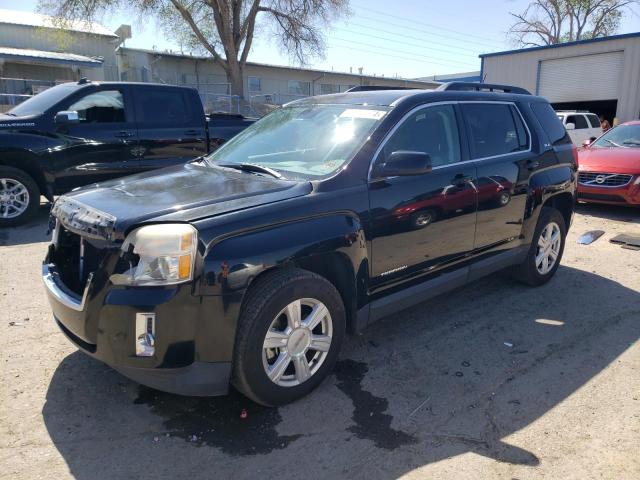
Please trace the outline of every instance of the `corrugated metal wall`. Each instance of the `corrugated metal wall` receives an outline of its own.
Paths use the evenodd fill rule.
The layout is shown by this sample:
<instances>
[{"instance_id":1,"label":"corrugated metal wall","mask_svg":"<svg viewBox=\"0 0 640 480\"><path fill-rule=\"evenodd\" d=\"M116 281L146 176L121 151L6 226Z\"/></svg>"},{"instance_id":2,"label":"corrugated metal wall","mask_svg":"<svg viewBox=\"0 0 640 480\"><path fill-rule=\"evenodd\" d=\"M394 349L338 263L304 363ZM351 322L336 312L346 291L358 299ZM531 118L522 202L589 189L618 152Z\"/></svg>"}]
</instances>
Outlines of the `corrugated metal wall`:
<instances>
[{"instance_id":1,"label":"corrugated metal wall","mask_svg":"<svg viewBox=\"0 0 640 480\"><path fill-rule=\"evenodd\" d=\"M0 46L4 47L73 53L93 57L104 57L103 68L80 68L81 74L95 80L118 80L117 65L115 50L117 46L117 38L67 31L61 33L53 29L9 24L2 24L0 30ZM18 78L28 78L26 72Z\"/></svg>"},{"instance_id":2,"label":"corrugated metal wall","mask_svg":"<svg viewBox=\"0 0 640 480\"><path fill-rule=\"evenodd\" d=\"M623 52L623 67L621 76L617 110L617 116L621 122L640 118L640 38L635 37L581 44L555 48L516 52L503 55L484 57L483 69L484 81L490 83L508 84L523 87L534 93L539 90L539 70L540 62L551 59L560 59L580 56L619 51ZM576 84L576 90L582 91L584 86L593 81L583 76L576 76L574 80ZM576 97L575 101L581 101L586 99Z\"/></svg>"}]
</instances>

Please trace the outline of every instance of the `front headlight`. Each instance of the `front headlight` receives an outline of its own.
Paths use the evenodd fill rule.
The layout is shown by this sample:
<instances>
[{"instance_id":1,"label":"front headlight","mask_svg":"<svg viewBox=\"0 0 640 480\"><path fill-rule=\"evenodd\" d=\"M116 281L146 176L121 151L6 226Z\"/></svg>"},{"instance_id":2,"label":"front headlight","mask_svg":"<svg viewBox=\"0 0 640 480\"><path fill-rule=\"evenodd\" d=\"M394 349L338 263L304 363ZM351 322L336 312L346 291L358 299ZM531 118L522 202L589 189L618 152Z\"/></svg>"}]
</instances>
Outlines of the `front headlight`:
<instances>
[{"instance_id":1,"label":"front headlight","mask_svg":"<svg viewBox=\"0 0 640 480\"><path fill-rule=\"evenodd\" d=\"M197 246L197 232L195 228L186 224L155 224L141 227L131 232L126 238L121 248L131 259L139 258L137 264L132 263L131 267L123 274L115 274L110 277L111 282L116 285L145 286L178 284L192 280Z\"/></svg>"}]
</instances>

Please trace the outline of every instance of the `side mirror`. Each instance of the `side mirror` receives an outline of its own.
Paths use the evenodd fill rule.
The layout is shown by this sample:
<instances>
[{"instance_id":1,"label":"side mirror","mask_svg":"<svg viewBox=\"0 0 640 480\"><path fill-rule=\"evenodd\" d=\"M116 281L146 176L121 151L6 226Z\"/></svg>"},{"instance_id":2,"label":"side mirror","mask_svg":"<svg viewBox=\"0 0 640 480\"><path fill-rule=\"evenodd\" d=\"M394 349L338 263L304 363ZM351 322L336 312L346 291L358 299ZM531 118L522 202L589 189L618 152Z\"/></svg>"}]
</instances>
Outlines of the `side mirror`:
<instances>
[{"instance_id":1,"label":"side mirror","mask_svg":"<svg viewBox=\"0 0 640 480\"><path fill-rule=\"evenodd\" d=\"M432 163L429 154L424 152L400 150L392 152L378 171L378 176L382 177L401 176L411 176L424 174L432 171Z\"/></svg>"},{"instance_id":2,"label":"side mirror","mask_svg":"<svg viewBox=\"0 0 640 480\"><path fill-rule=\"evenodd\" d=\"M77 111L59 111L54 117L54 122L57 124L72 124L79 123L79 116Z\"/></svg>"},{"instance_id":3,"label":"side mirror","mask_svg":"<svg viewBox=\"0 0 640 480\"><path fill-rule=\"evenodd\" d=\"M596 139L596 137L590 137L589 139L585 139L582 143L582 147L586 148L590 146Z\"/></svg>"},{"instance_id":4,"label":"side mirror","mask_svg":"<svg viewBox=\"0 0 640 480\"><path fill-rule=\"evenodd\" d=\"M575 130L575 123L570 123L572 122L565 124L566 131L567 130Z\"/></svg>"}]
</instances>

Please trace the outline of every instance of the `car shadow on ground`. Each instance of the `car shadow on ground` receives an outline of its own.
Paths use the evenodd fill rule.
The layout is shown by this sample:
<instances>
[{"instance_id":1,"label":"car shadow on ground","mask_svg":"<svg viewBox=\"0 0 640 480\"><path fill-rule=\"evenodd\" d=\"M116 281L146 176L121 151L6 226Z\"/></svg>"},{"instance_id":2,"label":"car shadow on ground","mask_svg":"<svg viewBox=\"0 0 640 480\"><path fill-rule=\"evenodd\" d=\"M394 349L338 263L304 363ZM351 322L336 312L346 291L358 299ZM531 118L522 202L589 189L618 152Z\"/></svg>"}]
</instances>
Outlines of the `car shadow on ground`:
<instances>
[{"instance_id":1,"label":"car shadow on ground","mask_svg":"<svg viewBox=\"0 0 640 480\"><path fill-rule=\"evenodd\" d=\"M504 438L530 425L600 373L640 337L640 299L637 292L609 279L588 272L562 266L551 283L534 290L497 275L401 313L368 328L363 335L349 338L335 372L314 393L295 403L275 410L258 406L236 393L217 398L190 398L162 393L134 384L98 362L78 352L65 357L52 376L42 413L49 435L77 479L169 477L264 478L286 475L292 478L396 478L421 466L470 451L502 462L535 467L541 460L537 453L511 444Z\"/></svg>"},{"instance_id":2,"label":"car shadow on ground","mask_svg":"<svg viewBox=\"0 0 640 480\"><path fill-rule=\"evenodd\" d=\"M41 202L38 210L34 218L30 220L27 224L15 227L0 227L0 246L5 246L20 245L48 241L49 239L47 234L49 213L51 206L48 202Z\"/></svg>"}]
</instances>

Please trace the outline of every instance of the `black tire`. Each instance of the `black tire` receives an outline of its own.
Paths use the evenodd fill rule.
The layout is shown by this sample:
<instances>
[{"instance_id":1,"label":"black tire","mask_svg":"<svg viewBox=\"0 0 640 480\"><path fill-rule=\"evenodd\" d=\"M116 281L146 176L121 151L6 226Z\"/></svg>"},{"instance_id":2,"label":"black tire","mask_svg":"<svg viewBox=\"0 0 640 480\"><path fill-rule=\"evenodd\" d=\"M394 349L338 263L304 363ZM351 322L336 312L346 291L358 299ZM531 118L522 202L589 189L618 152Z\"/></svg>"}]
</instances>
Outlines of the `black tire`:
<instances>
[{"instance_id":1,"label":"black tire","mask_svg":"<svg viewBox=\"0 0 640 480\"><path fill-rule=\"evenodd\" d=\"M14 180L21 183L26 189L29 195L29 201L26 209L20 215L10 218L2 218L2 213L3 207L0 205L0 227L18 226L28 222L37 212L40 202L40 190L37 184L30 175L23 171L16 168L5 166L0 166L0 179L7 179Z\"/></svg>"},{"instance_id":2,"label":"black tire","mask_svg":"<svg viewBox=\"0 0 640 480\"><path fill-rule=\"evenodd\" d=\"M512 269L512 275L518 280L531 286L539 286L549 281L553 276L559 267L562 257L564 249L566 237L566 227L564 218L559 211L551 207L543 207L538 220L530 248L524 261ZM536 263L536 256L538 252L538 241L544 229L552 222L558 225L560 230L561 238L560 246L558 255L554 265L546 274L539 273Z\"/></svg>"},{"instance_id":3,"label":"black tire","mask_svg":"<svg viewBox=\"0 0 640 480\"><path fill-rule=\"evenodd\" d=\"M498 206L502 207L507 205L510 201L511 197L510 193L506 191L502 191L497 200Z\"/></svg>"},{"instance_id":4,"label":"black tire","mask_svg":"<svg viewBox=\"0 0 640 480\"><path fill-rule=\"evenodd\" d=\"M410 219L411 227L415 229L423 228L429 225L434 222L437 218L437 214L435 210L430 209L418 211L413 213Z\"/></svg>"},{"instance_id":5,"label":"black tire","mask_svg":"<svg viewBox=\"0 0 640 480\"><path fill-rule=\"evenodd\" d=\"M306 395L319 385L332 370L337 360L340 348L345 335L346 316L344 306L340 295L334 286L326 279L309 271L298 269L285 269L266 274L256 279L251 286L243 305L237 329L233 363L232 384L242 393L257 403L268 406L278 406L294 401ZM266 335L273 321L284 308L292 302L303 298L313 298L323 303L329 311L333 330L330 347L323 361L313 375L303 382L294 386L280 386L268 377L263 364L263 344Z\"/></svg>"}]
</instances>

